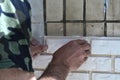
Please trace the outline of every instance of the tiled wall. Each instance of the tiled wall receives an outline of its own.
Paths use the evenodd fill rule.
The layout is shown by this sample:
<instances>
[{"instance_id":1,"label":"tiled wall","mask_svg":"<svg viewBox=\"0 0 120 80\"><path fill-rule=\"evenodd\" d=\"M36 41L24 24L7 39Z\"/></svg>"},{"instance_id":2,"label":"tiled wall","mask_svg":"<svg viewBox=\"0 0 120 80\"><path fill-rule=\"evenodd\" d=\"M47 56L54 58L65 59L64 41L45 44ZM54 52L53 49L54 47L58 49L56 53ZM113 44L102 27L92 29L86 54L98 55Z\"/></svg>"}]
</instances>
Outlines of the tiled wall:
<instances>
[{"instance_id":1,"label":"tiled wall","mask_svg":"<svg viewBox=\"0 0 120 80\"><path fill-rule=\"evenodd\" d=\"M116 38L94 37L46 37L46 41L49 46L48 51L47 49L47 54L40 55L36 57L33 61L33 65L36 71L35 74L38 76L43 72L49 63L52 57L52 53L53 53L60 47L71 40L78 39L84 39L91 43L92 48L91 55L83 65L78 68L78 70L74 71L68 75L67 80L119 80L120 78L120 49L119 51L120 45L120 38Z\"/></svg>"},{"instance_id":2,"label":"tiled wall","mask_svg":"<svg viewBox=\"0 0 120 80\"><path fill-rule=\"evenodd\" d=\"M71 36L78 35L82 36L84 35L83 28L84 30L86 26L86 36L104 36L104 31L108 32L107 33L106 32L107 36L119 36L120 38L120 31L119 33L120 27L119 29L120 22L116 22L119 21L120 21L120 12L119 8L120 4L120 0L107 0L105 1L108 1L108 7L106 13L106 17L104 11L105 0L51 0L46 0L46 13L47 31L49 36L62 36L64 32L64 27L66 27L66 34L67 36ZM65 18L66 22L66 26L64 24L63 26L64 20L64 18ZM84 9L84 1L86 1L85 10ZM66 1L66 6L64 6L64 1ZM105 25L106 25L107 26L106 30L104 28ZM66 9L66 11L64 12L63 13L63 9ZM104 20L108 21L104 24ZM112 22L109 21L112 20L116 20ZM65 17L64 17L62 16L65 15L67 16ZM86 25L85 23L84 21L86 21ZM64 14L65 12L67 14ZM81 21L84 20L83 22Z\"/></svg>"},{"instance_id":3,"label":"tiled wall","mask_svg":"<svg viewBox=\"0 0 120 80\"><path fill-rule=\"evenodd\" d=\"M120 36L120 22L119 24L120 18L120 12L119 8L120 4L120 0L108 0L108 6L106 20L116 20L113 22L107 22L107 36ZM32 21L33 35L37 37L40 35L44 36L44 27L43 4L43 0L39 0L33 1L34 0L29 0L31 4L32 8ZM104 1L106 0L86 0L86 20L104 20L105 15L104 14ZM63 0L46 0L46 21L62 21L63 19ZM66 20L83 20L83 0L66 0ZM103 36L104 34L104 22L98 22L93 23L89 22L90 23L86 23L86 30L87 36ZM84 29L83 23L79 22L73 22L71 23L67 22L66 25L66 35L69 36L77 35L82 36L84 32L83 31L83 27ZM63 28L63 23L61 22L57 22L53 23L47 23L47 31L49 36L62 36L63 34L64 29Z\"/></svg>"},{"instance_id":4,"label":"tiled wall","mask_svg":"<svg viewBox=\"0 0 120 80\"><path fill-rule=\"evenodd\" d=\"M86 0L86 16L85 20L88 21L85 26L82 21L81 23L80 21L85 19L83 19L84 14L83 10L84 4L83 5L84 0L66 0L66 35L69 36L77 36L75 35L83 36L84 33L83 28L84 30L86 25L86 36L104 36L104 31L105 33L104 26L104 21L103 21L105 17L104 10L104 1L106 0ZM64 7L63 6L64 0L46 0L46 14L47 30L48 36L63 36L64 31L63 16L64 15L63 12ZM107 11L106 20L108 20L107 24L106 33L107 31L107 36L113 36L120 37L120 14L119 16L120 12L119 8L120 4L120 0L108 0L108 7ZM33 1L34 0L29 0L31 4L32 8L32 22L33 36L38 37L41 35L42 37L44 34L44 21L43 4L43 0L39 0ZM73 21L78 21L76 22L68 22L72 20ZM89 22L90 21L96 21L98 20L98 22ZM115 20L112 22L110 22L110 20ZM50 22L49 24L49 21L56 21L54 22ZM99 22L100 21L101 19L101 22Z\"/></svg>"},{"instance_id":5,"label":"tiled wall","mask_svg":"<svg viewBox=\"0 0 120 80\"><path fill-rule=\"evenodd\" d=\"M120 43L119 38L108 38L96 37L94 38L86 37L83 39L86 39L92 46L92 54L88 59L78 70L71 73L69 75L67 78L67 80L120 80L120 49L119 51ZM46 41L49 46L49 48L46 54L39 56L36 57L33 61L33 65L35 69L35 73L37 77L40 76L47 66L50 61L52 57L52 53L58 48L62 45L69 41L73 39L82 39L84 38L82 37L47 37L46 40L48 41ZM44 35L44 31L43 12L43 0L28 0L31 2L32 10L32 22L33 36L37 38ZM87 12L86 17L86 19L91 20L103 20L104 18L103 10L104 0L86 0L88 4L86 7ZM47 2L47 20L56 21L62 20L63 19L62 15L63 17L63 0L46 0ZM66 19L69 20L83 20L83 0L66 0L67 2L67 12ZM120 0L109 0L109 6L107 15L107 19L110 20L120 20L120 15L119 4L115 4L118 3L120 3ZM86 27L87 32L87 36L103 36L104 34L104 28L103 30L104 23L87 23L87 29ZM83 35L83 24L81 23L67 23L66 26L66 32L68 36L75 35ZM58 36L63 35L63 24L61 23L47 23L48 27L48 34L50 35L54 35ZM120 23L107 23L108 29L107 27L107 32L108 36L120 36L120 29L119 27ZM103 44L104 45L100 45L101 40L103 40L101 44ZM105 46L106 47L101 47L101 46ZM106 41L107 39L108 43Z\"/></svg>"}]
</instances>

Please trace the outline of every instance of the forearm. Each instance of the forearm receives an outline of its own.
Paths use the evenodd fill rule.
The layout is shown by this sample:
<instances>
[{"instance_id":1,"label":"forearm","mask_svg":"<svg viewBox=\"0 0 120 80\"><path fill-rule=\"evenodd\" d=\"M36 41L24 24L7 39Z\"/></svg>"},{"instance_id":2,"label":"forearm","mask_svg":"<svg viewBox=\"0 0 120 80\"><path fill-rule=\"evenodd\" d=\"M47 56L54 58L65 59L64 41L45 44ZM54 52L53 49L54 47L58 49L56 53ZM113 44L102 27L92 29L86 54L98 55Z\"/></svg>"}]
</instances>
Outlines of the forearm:
<instances>
[{"instance_id":1,"label":"forearm","mask_svg":"<svg viewBox=\"0 0 120 80\"><path fill-rule=\"evenodd\" d=\"M33 73L31 72L27 72L16 68L12 68L10 69L0 69L0 80L36 80L36 79Z\"/></svg>"},{"instance_id":2,"label":"forearm","mask_svg":"<svg viewBox=\"0 0 120 80\"><path fill-rule=\"evenodd\" d=\"M38 80L65 80L67 75L68 75L69 69L66 67L62 65L58 65L50 64L49 65L43 74Z\"/></svg>"}]
</instances>

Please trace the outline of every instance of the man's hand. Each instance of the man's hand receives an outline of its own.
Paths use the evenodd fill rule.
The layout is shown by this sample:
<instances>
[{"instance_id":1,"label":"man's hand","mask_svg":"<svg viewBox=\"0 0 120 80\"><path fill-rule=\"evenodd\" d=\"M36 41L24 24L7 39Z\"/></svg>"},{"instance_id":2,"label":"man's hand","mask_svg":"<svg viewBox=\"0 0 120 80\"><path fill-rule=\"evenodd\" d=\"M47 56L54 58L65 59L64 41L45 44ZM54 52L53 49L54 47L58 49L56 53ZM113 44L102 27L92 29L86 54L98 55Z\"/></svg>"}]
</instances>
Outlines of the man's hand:
<instances>
[{"instance_id":1,"label":"man's hand","mask_svg":"<svg viewBox=\"0 0 120 80\"><path fill-rule=\"evenodd\" d=\"M41 43L34 38L33 37L30 44L31 52L31 56L33 57L37 55L39 52L39 54L47 50L48 46L46 45L39 44Z\"/></svg>"},{"instance_id":2,"label":"man's hand","mask_svg":"<svg viewBox=\"0 0 120 80\"><path fill-rule=\"evenodd\" d=\"M53 58L51 62L48 67L44 73L41 77L40 80L47 80L45 79L54 80L65 80L66 77L69 71L72 71L77 69L82 63L86 61L86 60L90 54L90 49L91 49L90 45L87 41L83 40L74 40L72 41L71 41L63 46L54 53Z\"/></svg>"},{"instance_id":3,"label":"man's hand","mask_svg":"<svg viewBox=\"0 0 120 80\"><path fill-rule=\"evenodd\" d=\"M82 40L75 40L71 41L59 49L57 50L53 56L52 64L57 65L61 65L66 66L69 70L70 71L76 70L85 60L86 62L86 60L90 54L90 50L91 48L89 43L86 42L88 41Z\"/></svg>"}]
</instances>

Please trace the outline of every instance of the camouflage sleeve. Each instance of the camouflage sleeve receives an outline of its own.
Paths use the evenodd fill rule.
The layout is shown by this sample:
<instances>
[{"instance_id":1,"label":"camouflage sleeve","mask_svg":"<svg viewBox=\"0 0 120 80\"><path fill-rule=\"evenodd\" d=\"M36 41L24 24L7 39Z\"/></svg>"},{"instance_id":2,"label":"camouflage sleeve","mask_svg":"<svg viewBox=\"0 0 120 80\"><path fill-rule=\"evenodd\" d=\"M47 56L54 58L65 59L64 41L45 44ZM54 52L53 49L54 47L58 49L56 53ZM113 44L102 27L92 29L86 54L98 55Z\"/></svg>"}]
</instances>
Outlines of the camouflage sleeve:
<instances>
[{"instance_id":1,"label":"camouflage sleeve","mask_svg":"<svg viewBox=\"0 0 120 80\"><path fill-rule=\"evenodd\" d=\"M0 33L3 33L3 36L1 36L0 41L0 69L6 68L17 67L15 68L20 68L26 71L33 71L32 65L32 61L30 55L30 51L29 46L31 35L31 24L30 13L30 9L31 9L29 4L27 0L0 0Z\"/></svg>"}]
</instances>

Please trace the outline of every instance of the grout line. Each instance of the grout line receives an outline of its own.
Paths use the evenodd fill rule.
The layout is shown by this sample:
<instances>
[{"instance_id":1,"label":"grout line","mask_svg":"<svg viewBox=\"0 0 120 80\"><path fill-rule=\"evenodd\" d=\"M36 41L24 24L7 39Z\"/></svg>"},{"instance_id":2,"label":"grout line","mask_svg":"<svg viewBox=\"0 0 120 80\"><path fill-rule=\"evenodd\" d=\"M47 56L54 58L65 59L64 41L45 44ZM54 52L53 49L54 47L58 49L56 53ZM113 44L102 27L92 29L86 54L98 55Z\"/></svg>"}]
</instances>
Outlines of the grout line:
<instances>
[{"instance_id":1,"label":"grout line","mask_svg":"<svg viewBox=\"0 0 120 80\"><path fill-rule=\"evenodd\" d=\"M66 23L83 23L85 21L83 20L66 20ZM86 23L103 23L105 21L103 20L86 20ZM120 20L106 20L107 23L120 23ZM59 20L61 21L47 21L47 23L63 23L63 20Z\"/></svg>"},{"instance_id":2,"label":"grout line","mask_svg":"<svg viewBox=\"0 0 120 80\"><path fill-rule=\"evenodd\" d=\"M86 29L87 31L86 26L86 0L84 0L83 3L83 36L86 36L87 34Z\"/></svg>"},{"instance_id":3,"label":"grout line","mask_svg":"<svg viewBox=\"0 0 120 80\"><path fill-rule=\"evenodd\" d=\"M66 0L63 0L63 34L65 37L67 33L66 32Z\"/></svg>"},{"instance_id":4,"label":"grout line","mask_svg":"<svg viewBox=\"0 0 120 80\"><path fill-rule=\"evenodd\" d=\"M91 71L73 71L70 73L89 73Z\"/></svg>"},{"instance_id":5,"label":"grout line","mask_svg":"<svg viewBox=\"0 0 120 80\"><path fill-rule=\"evenodd\" d=\"M98 73L109 74L120 74L120 72L115 72L103 71L73 71L73 73L92 73L90 74L94 73Z\"/></svg>"},{"instance_id":6,"label":"grout line","mask_svg":"<svg viewBox=\"0 0 120 80\"><path fill-rule=\"evenodd\" d=\"M104 4L104 11L105 9L104 14L104 36L108 37L107 36L107 21L106 23L107 15L107 2L108 1L104 0L105 1Z\"/></svg>"},{"instance_id":7,"label":"grout line","mask_svg":"<svg viewBox=\"0 0 120 80\"><path fill-rule=\"evenodd\" d=\"M111 59L111 55L103 54L91 54L90 58L91 57L110 57Z\"/></svg>"},{"instance_id":8,"label":"grout line","mask_svg":"<svg viewBox=\"0 0 120 80\"><path fill-rule=\"evenodd\" d=\"M102 36L104 37L91 36L85 36L87 37L81 36L46 36L46 38L47 40L52 39L52 40L59 39L78 39L83 38L89 40L97 40L95 39L100 40L120 40L120 37L106 37Z\"/></svg>"},{"instance_id":9,"label":"grout line","mask_svg":"<svg viewBox=\"0 0 120 80\"><path fill-rule=\"evenodd\" d=\"M114 72L115 72L115 56L111 56L112 60L111 63L112 61L111 66L111 71Z\"/></svg>"},{"instance_id":10,"label":"grout line","mask_svg":"<svg viewBox=\"0 0 120 80\"><path fill-rule=\"evenodd\" d=\"M107 57L112 58L112 56L119 58L120 58L120 55L113 55L101 54L91 54L90 57ZM54 53L50 53L46 52L48 53L44 52L40 54L43 55L50 56L48 55L52 56L53 54Z\"/></svg>"},{"instance_id":11,"label":"grout line","mask_svg":"<svg viewBox=\"0 0 120 80\"><path fill-rule=\"evenodd\" d=\"M112 56L120 58L120 55L116 55L106 54L92 54L91 57L108 57L112 58Z\"/></svg>"},{"instance_id":12,"label":"grout line","mask_svg":"<svg viewBox=\"0 0 120 80\"><path fill-rule=\"evenodd\" d=\"M89 80L92 80L92 72L89 72Z\"/></svg>"},{"instance_id":13,"label":"grout line","mask_svg":"<svg viewBox=\"0 0 120 80\"><path fill-rule=\"evenodd\" d=\"M48 32L47 27L47 22L46 24L47 18L46 19L47 16L47 12L46 8L47 8L46 2L48 1L44 0L43 1L43 10L44 22L44 34L47 35L48 35L47 30Z\"/></svg>"},{"instance_id":14,"label":"grout line","mask_svg":"<svg viewBox=\"0 0 120 80\"><path fill-rule=\"evenodd\" d=\"M89 74L96 73L100 73L103 74L101 73L106 74L120 74L120 72L115 72L103 71L87 71L81 70L83 71L73 71L70 73L91 73ZM46 69L40 68L34 68L35 71L44 71Z\"/></svg>"}]
</instances>

